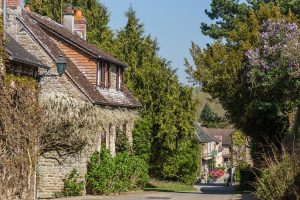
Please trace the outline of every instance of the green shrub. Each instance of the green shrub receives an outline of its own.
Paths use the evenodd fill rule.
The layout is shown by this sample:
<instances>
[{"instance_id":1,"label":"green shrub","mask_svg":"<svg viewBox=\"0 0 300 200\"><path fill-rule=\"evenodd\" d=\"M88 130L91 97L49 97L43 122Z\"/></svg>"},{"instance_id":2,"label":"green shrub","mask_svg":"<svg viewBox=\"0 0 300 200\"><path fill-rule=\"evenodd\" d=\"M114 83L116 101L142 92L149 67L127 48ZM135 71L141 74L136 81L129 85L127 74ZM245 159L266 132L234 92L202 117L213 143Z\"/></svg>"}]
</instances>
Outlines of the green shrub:
<instances>
[{"instance_id":1,"label":"green shrub","mask_svg":"<svg viewBox=\"0 0 300 200\"><path fill-rule=\"evenodd\" d=\"M116 152L120 153L125 152L131 153L132 151L132 149L127 136L125 135L127 134L119 129L117 129L116 140Z\"/></svg>"},{"instance_id":2,"label":"green shrub","mask_svg":"<svg viewBox=\"0 0 300 200\"><path fill-rule=\"evenodd\" d=\"M243 161L241 162L237 165L237 166L233 175L233 178L234 182L240 182L241 178L241 170L244 170L248 168L249 167L247 162Z\"/></svg>"},{"instance_id":3,"label":"green shrub","mask_svg":"<svg viewBox=\"0 0 300 200\"><path fill-rule=\"evenodd\" d=\"M68 174L67 174L65 179L64 180L64 186L63 193L62 191L63 196L78 196L82 195L82 191L84 190L84 182L79 180L82 178L79 175L78 171L75 169L74 169Z\"/></svg>"},{"instance_id":4,"label":"green shrub","mask_svg":"<svg viewBox=\"0 0 300 200\"><path fill-rule=\"evenodd\" d=\"M259 200L272 200L291 199L291 195L292 196L296 194L294 184L296 175L299 171L299 167L297 164L297 158L293 157L288 154L284 152L282 156L278 156L278 158L266 159L266 166L261 172L261 174L256 184L256 195Z\"/></svg>"},{"instance_id":5,"label":"green shrub","mask_svg":"<svg viewBox=\"0 0 300 200\"><path fill-rule=\"evenodd\" d=\"M135 156L127 154L126 152L115 155L117 156L112 158L109 152L105 147L99 152L95 152L92 156L88 165L88 170L86 178L87 184L87 189L88 193L95 194L99 194L120 193L143 188L149 179L148 174L148 167L145 161Z\"/></svg>"}]
</instances>

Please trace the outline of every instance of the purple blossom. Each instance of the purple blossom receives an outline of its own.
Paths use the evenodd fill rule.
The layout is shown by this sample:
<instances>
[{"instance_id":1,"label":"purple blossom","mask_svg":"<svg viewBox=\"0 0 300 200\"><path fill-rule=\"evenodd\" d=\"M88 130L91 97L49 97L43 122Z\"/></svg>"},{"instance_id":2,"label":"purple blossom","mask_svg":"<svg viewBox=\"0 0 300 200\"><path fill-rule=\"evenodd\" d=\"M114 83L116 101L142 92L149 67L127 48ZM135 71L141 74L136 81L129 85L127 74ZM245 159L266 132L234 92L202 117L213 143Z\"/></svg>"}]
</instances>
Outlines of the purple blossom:
<instances>
[{"instance_id":1,"label":"purple blossom","mask_svg":"<svg viewBox=\"0 0 300 200\"><path fill-rule=\"evenodd\" d=\"M294 77L299 75L300 71L300 44L299 40L300 36L300 29L296 23L288 23L285 19L278 22L275 22L271 20L268 20L263 23L263 31L261 34L261 47L250 50L245 53L245 55L248 60L249 65L246 67L247 71L248 77L258 80L266 81L265 77L272 76L273 73L268 74L273 70L287 69L289 77ZM263 82L260 84L264 85L267 84Z\"/></svg>"}]
</instances>

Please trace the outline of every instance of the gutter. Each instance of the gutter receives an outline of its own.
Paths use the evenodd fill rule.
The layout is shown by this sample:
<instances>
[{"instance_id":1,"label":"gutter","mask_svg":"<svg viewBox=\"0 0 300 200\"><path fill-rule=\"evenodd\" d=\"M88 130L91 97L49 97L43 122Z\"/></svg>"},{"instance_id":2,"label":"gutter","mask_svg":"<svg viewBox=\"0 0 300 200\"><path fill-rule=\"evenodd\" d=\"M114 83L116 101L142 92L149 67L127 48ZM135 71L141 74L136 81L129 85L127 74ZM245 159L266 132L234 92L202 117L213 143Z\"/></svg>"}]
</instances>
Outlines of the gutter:
<instances>
[{"instance_id":1,"label":"gutter","mask_svg":"<svg viewBox=\"0 0 300 200\"><path fill-rule=\"evenodd\" d=\"M21 59L10 56L9 55L9 60L16 62L18 62L24 64L28 64L28 65L40 68L46 69L50 69L51 68L45 65L40 64L31 62L26 60Z\"/></svg>"}]
</instances>

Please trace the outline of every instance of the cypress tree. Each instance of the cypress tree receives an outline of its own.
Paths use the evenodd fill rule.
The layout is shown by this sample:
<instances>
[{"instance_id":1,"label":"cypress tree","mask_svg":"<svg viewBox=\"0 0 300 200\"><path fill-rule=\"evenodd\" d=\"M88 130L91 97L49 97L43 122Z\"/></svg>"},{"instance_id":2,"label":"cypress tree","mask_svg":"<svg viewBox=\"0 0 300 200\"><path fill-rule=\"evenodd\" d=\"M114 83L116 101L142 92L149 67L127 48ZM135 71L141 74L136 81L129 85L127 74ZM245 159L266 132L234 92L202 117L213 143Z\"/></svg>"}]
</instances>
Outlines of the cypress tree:
<instances>
[{"instance_id":1,"label":"cypress tree","mask_svg":"<svg viewBox=\"0 0 300 200\"><path fill-rule=\"evenodd\" d=\"M117 33L116 39L117 43L117 56L129 66L126 73L127 78L126 85L130 88L143 104L142 117L148 122L147 127L142 128L140 122L134 131L135 135L134 142L141 141L145 142L146 136L140 130L149 130L149 125L151 130L151 136L149 140L151 147L148 152L149 158L150 172L152 176L165 179L185 182L191 184L194 182L198 168L198 160L199 152L194 133L195 105L191 98L192 94L191 89L180 84L176 75L176 71L171 68L166 60L158 56L158 46L157 41L152 39L150 35L145 35L143 25L136 16L135 12L131 7L126 14L128 21L125 27ZM143 145L134 144L138 146Z\"/></svg>"}]
</instances>

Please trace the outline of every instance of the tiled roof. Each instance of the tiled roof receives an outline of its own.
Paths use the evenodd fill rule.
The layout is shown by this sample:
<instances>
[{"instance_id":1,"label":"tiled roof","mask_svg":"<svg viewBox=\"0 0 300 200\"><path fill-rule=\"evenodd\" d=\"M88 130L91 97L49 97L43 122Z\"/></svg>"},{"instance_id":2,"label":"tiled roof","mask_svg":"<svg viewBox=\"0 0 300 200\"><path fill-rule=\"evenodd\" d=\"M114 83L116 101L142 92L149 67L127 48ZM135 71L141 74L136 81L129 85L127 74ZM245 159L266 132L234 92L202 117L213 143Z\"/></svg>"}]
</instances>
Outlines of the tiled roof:
<instances>
[{"instance_id":1,"label":"tiled roof","mask_svg":"<svg viewBox=\"0 0 300 200\"><path fill-rule=\"evenodd\" d=\"M48 17L44 17L32 12L28 13L27 13L32 19L36 20L36 21L42 28L52 32L55 35L60 38L69 43L74 44L78 47L97 58L101 58L121 66L126 66L126 65L112 56L106 53L105 53L96 47L78 36L67 29L63 27L63 25L57 23Z\"/></svg>"},{"instance_id":2,"label":"tiled roof","mask_svg":"<svg viewBox=\"0 0 300 200\"><path fill-rule=\"evenodd\" d=\"M199 143L206 143L211 142L213 141L218 142L216 138L206 133L205 132L199 123L195 123L195 129L197 138Z\"/></svg>"},{"instance_id":3,"label":"tiled roof","mask_svg":"<svg viewBox=\"0 0 300 200\"><path fill-rule=\"evenodd\" d=\"M222 145L231 145L231 134L236 130L234 129L226 129L210 128L203 128L204 131L208 134L215 137L222 137Z\"/></svg>"},{"instance_id":4,"label":"tiled roof","mask_svg":"<svg viewBox=\"0 0 300 200\"><path fill-rule=\"evenodd\" d=\"M14 39L8 34L6 34L5 42L4 45L6 50L9 55L9 60L25 64L37 67L45 68L49 68L49 67L43 64L42 63L42 62L31 54L26 50Z\"/></svg>"},{"instance_id":5,"label":"tiled roof","mask_svg":"<svg viewBox=\"0 0 300 200\"><path fill-rule=\"evenodd\" d=\"M23 12L22 17L18 19L23 25L33 36L45 50L50 56L55 61L61 54L65 57L67 62L67 66L66 73L69 79L88 97L91 102L95 104L114 106L125 107L131 107L136 108L141 106L140 102L125 88L121 90L127 98L127 102L116 102L109 98L102 95L89 81L86 77L77 67L63 52L54 42L52 42L50 38L46 32L47 30L43 28L43 23L46 22L49 27L51 23L56 24L52 26L60 26L56 22L41 18L37 14L27 13ZM82 40L74 34L68 33L72 35L72 37L68 39L75 40ZM39 17L41 21L38 23L36 22ZM66 31L65 29L61 28L62 32ZM86 42L80 41L83 43L90 45Z\"/></svg>"}]
</instances>

